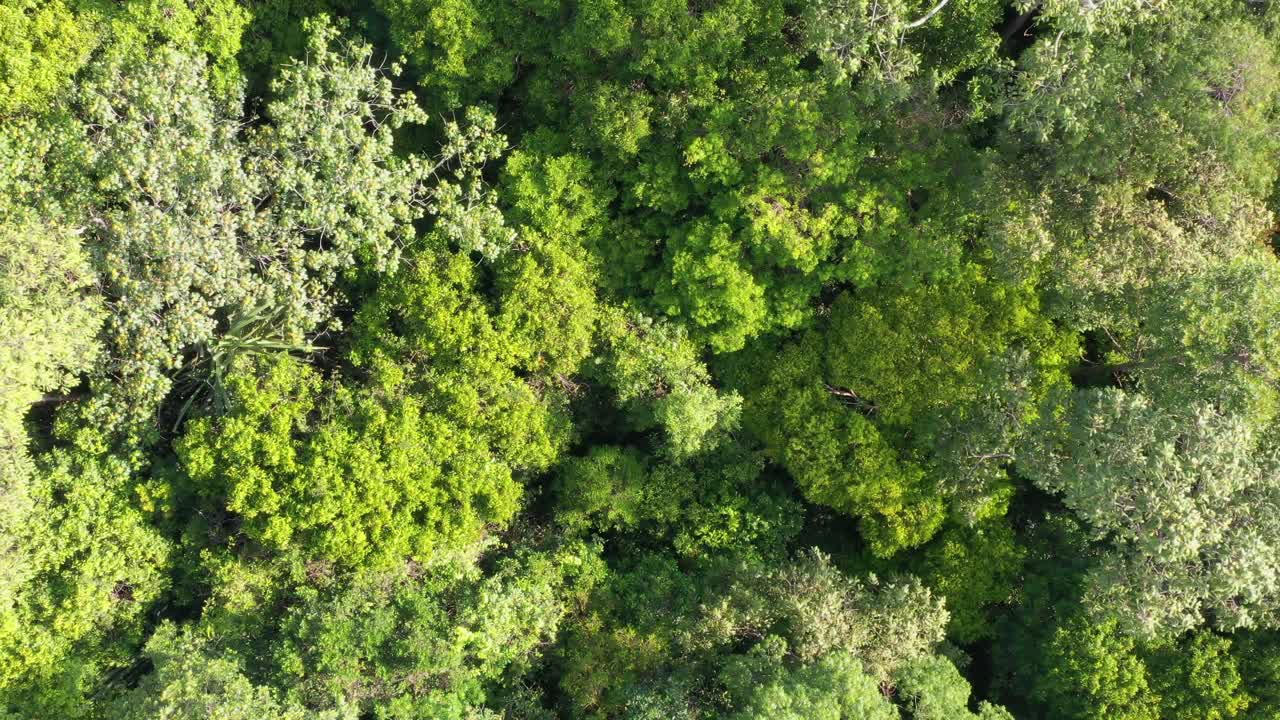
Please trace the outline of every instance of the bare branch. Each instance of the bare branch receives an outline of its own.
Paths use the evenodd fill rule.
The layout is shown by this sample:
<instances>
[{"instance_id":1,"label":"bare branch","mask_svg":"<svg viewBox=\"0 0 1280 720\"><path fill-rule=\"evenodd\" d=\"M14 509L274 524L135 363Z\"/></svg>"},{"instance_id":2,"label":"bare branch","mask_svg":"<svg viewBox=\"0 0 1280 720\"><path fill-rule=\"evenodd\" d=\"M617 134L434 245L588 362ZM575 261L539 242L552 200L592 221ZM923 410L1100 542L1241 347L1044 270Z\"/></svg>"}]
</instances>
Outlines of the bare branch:
<instances>
[{"instance_id":1,"label":"bare branch","mask_svg":"<svg viewBox=\"0 0 1280 720\"><path fill-rule=\"evenodd\" d=\"M922 17L905 25L904 30L909 30L917 28L925 24L948 4L949 0L941 0L931 10Z\"/></svg>"}]
</instances>

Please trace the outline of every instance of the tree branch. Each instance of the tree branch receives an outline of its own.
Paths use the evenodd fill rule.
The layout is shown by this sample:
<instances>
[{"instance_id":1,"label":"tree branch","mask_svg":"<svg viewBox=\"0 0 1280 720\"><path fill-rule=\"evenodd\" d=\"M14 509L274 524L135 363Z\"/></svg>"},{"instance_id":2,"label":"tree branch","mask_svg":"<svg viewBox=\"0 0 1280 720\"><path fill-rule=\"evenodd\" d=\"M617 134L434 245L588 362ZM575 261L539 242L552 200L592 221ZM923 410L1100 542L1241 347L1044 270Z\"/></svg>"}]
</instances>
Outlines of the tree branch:
<instances>
[{"instance_id":1,"label":"tree branch","mask_svg":"<svg viewBox=\"0 0 1280 720\"><path fill-rule=\"evenodd\" d=\"M1030 6L1028 10L1017 17L1007 25L1007 29L1001 33L1002 41L1006 42L1010 41L1015 34L1026 30L1032 20L1041 7L1041 3L1038 2Z\"/></svg>"},{"instance_id":2,"label":"tree branch","mask_svg":"<svg viewBox=\"0 0 1280 720\"><path fill-rule=\"evenodd\" d=\"M925 24L948 4L949 0L940 0L931 10L922 17L909 23L904 27L904 31L917 28Z\"/></svg>"},{"instance_id":3,"label":"tree branch","mask_svg":"<svg viewBox=\"0 0 1280 720\"><path fill-rule=\"evenodd\" d=\"M828 383L824 383L825 389L832 395L841 399L848 404L853 406L866 415L874 415L878 409L876 405L864 399L855 392L849 389L835 386Z\"/></svg>"}]
</instances>

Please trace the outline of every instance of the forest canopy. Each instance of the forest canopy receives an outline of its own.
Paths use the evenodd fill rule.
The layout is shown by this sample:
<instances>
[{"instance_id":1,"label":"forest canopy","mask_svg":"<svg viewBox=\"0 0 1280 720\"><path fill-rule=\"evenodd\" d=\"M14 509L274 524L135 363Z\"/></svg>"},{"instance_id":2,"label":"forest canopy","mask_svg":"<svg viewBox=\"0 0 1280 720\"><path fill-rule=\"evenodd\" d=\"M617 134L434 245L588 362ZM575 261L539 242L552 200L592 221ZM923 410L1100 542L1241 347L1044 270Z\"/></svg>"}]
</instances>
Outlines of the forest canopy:
<instances>
[{"instance_id":1,"label":"forest canopy","mask_svg":"<svg viewBox=\"0 0 1280 720\"><path fill-rule=\"evenodd\" d=\"M1280 6L1267 0L0 0L0 720L1012 720L1275 720L1280 714Z\"/></svg>"}]
</instances>

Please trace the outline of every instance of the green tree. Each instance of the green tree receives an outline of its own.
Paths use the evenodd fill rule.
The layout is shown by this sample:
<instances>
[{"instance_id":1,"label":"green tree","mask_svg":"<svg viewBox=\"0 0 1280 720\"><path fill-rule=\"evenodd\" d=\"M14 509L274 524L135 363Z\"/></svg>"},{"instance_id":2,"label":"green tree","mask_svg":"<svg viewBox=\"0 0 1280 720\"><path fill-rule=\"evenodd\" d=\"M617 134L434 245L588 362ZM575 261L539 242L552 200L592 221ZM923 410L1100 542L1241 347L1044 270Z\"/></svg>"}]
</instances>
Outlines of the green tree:
<instances>
[{"instance_id":1,"label":"green tree","mask_svg":"<svg viewBox=\"0 0 1280 720\"><path fill-rule=\"evenodd\" d=\"M5 99L0 100L0 114L11 115L22 111L39 115L56 106L72 88L72 79L103 46L144 50L167 45L188 49L207 56L211 69L211 86L223 97L233 97L240 82L236 57L249 15L235 0L128 0L117 4L95 0L59 0L49 3L37 3L30 0L4 0L0 7L0 87Z\"/></svg>"},{"instance_id":2,"label":"green tree","mask_svg":"<svg viewBox=\"0 0 1280 720\"><path fill-rule=\"evenodd\" d=\"M869 720L895 720L900 717L895 707L884 695L879 684L874 677L863 672L859 662L848 654L834 653L814 663L791 668L784 663L785 643L775 636L772 642L762 643L746 655L733 658L727 662L721 678L737 711L726 716L738 720L766 716L791 720L810 719L836 720L849 717L865 718Z\"/></svg>"},{"instance_id":3,"label":"green tree","mask_svg":"<svg viewBox=\"0 0 1280 720\"><path fill-rule=\"evenodd\" d=\"M1107 547L1098 567L1094 569L1089 601L1096 607L1116 615L1124 628L1146 635L1181 632L1208 622L1224 630L1274 623L1276 597L1274 539L1280 536L1268 510L1280 491L1272 480L1274 452L1245 421L1203 405L1168 412L1142 395L1107 389L1078 392L1059 431L1048 430L1018 468L1043 488L1061 493L1067 506L1089 525L1094 538Z\"/></svg>"},{"instance_id":4,"label":"green tree","mask_svg":"<svg viewBox=\"0 0 1280 720\"><path fill-rule=\"evenodd\" d=\"M496 462L478 436L450 432L447 417L432 412L424 401L393 386L372 391L339 387L324 395L317 373L285 355L245 369L230 378L232 411L218 420L203 417L192 422L177 445L181 466L197 497L215 513L230 512L240 519L239 534L282 553L297 548L308 556L340 563L344 566L381 565L409 557L425 559L437 548L476 542L488 524L505 524L518 508L520 492L508 466Z\"/></svg>"},{"instance_id":5,"label":"green tree","mask_svg":"<svg viewBox=\"0 0 1280 720\"><path fill-rule=\"evenodd\" d=\"M71 77L89 57L95 38L93 24L79 17L62 1L39 3L32 0L8 0L0 5L0 91L0 114L8 115L23 109L42 110L69 82Z\"/></svg>"},{"instance_id":6,"label":"green tree","mask_svg":"<svg viewBox=\"0 0 1280 720\"><path fill-rule=\"evenodd\" d=\"M969 710L970 686L951 661L942 655L932 655L915 660L895 674L894 679L899 696L898 701L906 711L908 717L918 720L942 720L952 718L982 720L1012 720L1012 716L1002 708L983 701L979 706L979 712L975 714Z\"/></svg>"},{"instance_id":7,"label":"green tree","mask_svg":"<svg viewBox=\"0 0 1280 720\"><path fill-rule=\"evenodd\" d=\"M537 357L529 355L515 328L504 325L480 293L482 277L474 263L465 255L447 252L426 252L416 258L360 308L353 326L351 360L379 386L404 389L421 396L429 407L447 418L461 438L484 438L475 446L490 448L503 465L517 471L540 471L553 464L569 440L571 429L566 407L566 392L540 378L525 379L543 368Z\"/></svg>"},{"instance_id":8,"label":"green tree","mask_svg":"<svg viewBox=\"0 0 1280 720\"><path fill-rule=\"evenodd\" d=\"M1140 295L1161 281L1194 275L1202 266L1248 254L1268 232L1271 220L1264 204L1274 179L1275 140L1267 118L1280 86L1274 49L1256 18L1242 3L1209 1L1179 3L1109 2L1077 7L1069 3L1044 3L1041 17L1050 30L1024 54L1007 116L1006 158L990 176L992 240L1002 267L1014 273L1038 273L1062 319L1082 328L1107 327L1114 335L1131 330L1143 303Z\"/></svg>"},{"instance_id":9,"label":"green tree","mask_svg":"<svg viewBox=\"0 0 1280 720\"><path fill-rule=\"evenodd\" d=\"M1245 688L1251 697L1251 702L1244 716L1250 720L1272 717L1280 710L1280 634L1275 631L1236 632L1232 638L1232 650Z\"/></svg>"},{"instance_id":10,"label":"green tree","mask_svg":"<svg viewBox=\"0 0 1280 720\"><path fill-rule=\"evenodd\" d=\"M245 131L233 103L211 94L205 61L169 45L151 51L115 46L94 63L76 89L72 105L84 135L73 148L80 156L53 178L80 214L86 245L113 311L106 324L107 360L97 373L90 415L112 427L145 432L180 367L198 363L234 316L264 304L277 310L274 334L295 345L332 320L339 276L358 265L371 271L392 270L417 218L426 170L420 162L392 156L393 132L405 122L425 119L410 97L393 92L390 79L371 65L369 46L339 46L333 28L319 23L314 28L306 60L284 68L267 112L270 123Z\"/></svg>"},{"instance_id":11,"label":"green tree","mask_svg":"<svg viewBox=\"0 0 1280 720\"><path fill-rule=\"evenodd\" d=\"M723 552L747 555L757 553L771 557L782 556L789 541L798 533L802 519L802 508L775 483L762 476L760 461L739 449L727 449L682 465L649 458L634 449L596 445L587 456L569 458L558 472L556 518L571 529L628 532L669 540L680 554L691 557L708 557Z\"/></svg>"},{"instance_id":12,"label":"green tree","mask_svg":"<svg viewBox=\"0 0 1280 720\"><path fill-rule=\"evenodd\" d=\"M1213 720L1240 717L1251 702L1238 667L1238 660L1231 654L1232 641L1206 630L1198 630L1174 646L1156 649L1147 663L1152 672L1153 686L1161 701L1161 717L1173 720L1190 720L1194 718Z\"/></svg>"},{"instance_id":13,"label":"green tree","mask_svg":"<svg viewBox=\"0 0 1280 720\"><path fill-rule=\"evenodd\" d=\"M787 684L814 683L834 694L832 670L853 669L847 661L857 663L852 692L858 687L877 686L913 660L932 653L942 639L947 615L942 603L915 579L882 581L872 576L859 581L844 575L816 550L774 568L751 561L724 559L701 564L696 575L682 572L668 556L644 555L597 590L586 613L570 630L564 646L565 671L560 681L576 715L591 717L617 715L645 717L633 708L684 707L692 715L710 709L693 689L721 683L744 704L756 702L748 691L775 681L774 696L785 696ZM829 657L828 666L789 674L791 668L819 663ZM774 667L781 654L787 657L787 667ZM838 696L823 700L827 704L838 703Z\"/></svg>"},{"instance_id":14,"label":"green tree","mask_svg":"<svg viewBox=\"0 0 1280 720\"><path fill-rule=\"evenodd\" d=\"M66 392L79 383L81 375L92 369L101 349L97 336L104 316L101 299L94 291L96 278L80 242L69 228L37 219L30 213L19 213L13 218L0 218L0 335L7 339L0 347L0 457L10 458L27 450L23 419L29 407L47 393ZM7 476L9 465L17 459L0 460Z\"/></svg>"},{"instance_id":15,"label":"green tree","mask_svg":"<svg viewBox=\"0 0 1280 720\"><path fill-rule=\"evenodd\" d=\"M861 519L859 528L877 554L887 556L904 547L919 545L934 534L945 518L945 508L921 466L909 457L901 457L862 411L842 404L822 383L822 354L819 335L811 333L782 349L759 391L746 399L743 412L751 430L763 439L770 453L786 467L808 499Z\"/></svg>"},{"instance_id":16,"label":"green tree","mask_svg":"<svg viewBox=\"0 0 1280 720\"><path fill-rule=\"evenodd\" d=\"M530 150L513 152L505 168L507 214L519 230L518 246L495 262L497 293L502 307L497 322L513 336L530 370L558 385L569 387L581 363L591 354L602 308L597 295L597 262L586 247L603 232L604 208L609 196L600 192L584 159L573 155L549 155Z\"/></svg>"},{"instance_id":17,"label":"green tree","mask_svg":"<svg viewBox=\"0 0 1280 720\"><path fill-rule=\"evenodd\" d=\"M678 461L712 449L738 427L742 399L734 391L717 391L706 367L699 359L697 348L680 325L637 315L630 317L615 312L608 317L609 323L603 330L606 348L603 375L614 391L617 403L626 410L637 430L661 428L663 432L663 452Z\"/></svg>"},{"instance_id":18,"label":"green tree","mask_svg":"<svg viewBox=\"0 0 1280 720\"><path fill-rule=\"evenodd\" d=\"M498 561L493 571L483 574L475 563L444 557L426 564L406 563L390 569L351 578L319 569L311 572L315 579L298 588L298 602L286 613L272 651L279 684L288 689L288 695L310 707L341 709L346 703L391 719L476 717L494 689L535 663L579 595L589 590L598 573L595 547L571 543L538 551L524 549Z\"/></svg>"},{"instance_id":19,"label":"green tree","mask_svg":"<svg viewBox=\"0 0 1280 720\"><path fill-rule=\"evenodd\" d=\"M233 653L220 653L214 643L187 629L165 624L153 634L146 647L146 655L154 665L154 670L146 676L140 686L119 701L115 716L124 719L146 720L161 717L176 720L198 720L216 717L220 720L257 720L264 717L277 717L283 720L351 720L357 717L354 705L331 712L309 712L300 705L281 700L279 694L269 687L256 685L244 675L243 664Z\"/></svg>"},{"instance_id":20,"label":"green tree","mask_svg":"<svg viewBox=\"0 0 1280 720\"><path fill-rule=\"evenodd\" d=\"M1016 600L1019 580L1022 573L1026 553L1007 518L985 520L972 526L949 524L920 551L918 560L913 560L908 566L932 590L945 598L950 617L947 633L948 639L961 644L968 644L995 633L993 615Z\"/></svg>"},{"instance_id":21,"label":"green tree","mask_svg":"<svg viewBox=\"0 0 1280 720\"><path fill-rule=\"evenodd\" d=\"M17 557L16 572L7 574L0 589L0 702L25 709L31 716L79 717L88 708L86 698L105 672L131 666L136 645L142 641L147 612L169 585L170 543L160 536L130 498L133 482L127 463L120 458L60 450L40 457L28 482L28 510L5 534L6 553Z\"/></svg>"},{"instance_id":22,"label":"green tree","mask_svg":"<svg viewBox=\"0 0 1280 720\"><path fill-rule=\"evenodd\" d=\"M1151 686L1150 676L1144 663L1134 652L1135 640L1120 631L1115 621L1096 623L1083 614L1077 614L1056 629L1046 650L1047 674L1037 683L1036 698L1066 718L1119 718L1123 720L1158 720L1160 716L1159 697Z\"/></svg>"},{"instance_id":23,"label":"green tree","mask_svg":"<svg viewBox=\"0 0 1280 720\"><path fill-rule=\"evenodd\" d=\"M986 277L980 266L970 264L959 277L841 295L832 307L828 322L776 351L766 343L734 362L764 366L737 381L754 387L743 412L749 427L796 479L807 498L857 517L874 553L882 557L925 543L941 526L949 513L966 526L1003 514L1011 490L1005 469L1014 459L1016 446L1038 415L1042 400L1067 380L1062 368L1072 359L1075 341L1055 330L1039 310L1031 287L1011 287Z\"/></svg>"}]
</instances>

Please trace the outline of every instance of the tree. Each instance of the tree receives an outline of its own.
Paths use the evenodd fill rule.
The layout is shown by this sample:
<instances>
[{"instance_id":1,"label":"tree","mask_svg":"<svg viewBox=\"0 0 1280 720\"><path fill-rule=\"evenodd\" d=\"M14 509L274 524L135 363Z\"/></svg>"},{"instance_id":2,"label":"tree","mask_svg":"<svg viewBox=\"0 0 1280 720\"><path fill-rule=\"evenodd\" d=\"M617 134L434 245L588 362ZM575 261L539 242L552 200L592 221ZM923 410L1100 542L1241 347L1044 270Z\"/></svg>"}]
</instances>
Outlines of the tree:
<instances>
[{"instance_id":1,"label":"tree","mask_svg":"<svg viewBox=\"0 0 1280 720\"><path fill-rule=\"evenodd\" d=\"M102 3L95 0L57 0L48 4L23 0L6 0L0 7L0 87L5 99L0 101L0 113L8 115L24 112L40 115L58 104L71 88L73 76L87 64L100 45L129 47L136 51L169 44L192 49L208 57L212 71L211 86L223 97L233 96L240 81L236 55L240 48L240 35L249 19L247 12L233 0L196 0L187 3L174 0L131 0L121 3Z\"/></svg>"},{"instance_id":2,"label":"tree","mask_svg":"<svg viewBox=\"0 0 1280 720\"><path fill-rule=\"evenodd\" d=\"M462 718L487 717L486 704L519 685L519 679L539 658L566 616L588 594L602 571L596 545L548 537L508 551L490 543L442 552L421 562L405 561L382 568L348 572L336 564L289 558L266 562L250 558L234 559L218 570L218 591L207 603L197 630L245 660L277 693L283 703L335 714L345 711L405 720L419 717Z\"/></svg>"},{"instance_id":3,"label":"tree","mask_svg":"<svg viewBox=\"0 0 1280 720\"><path fill-rule=\"evenodd\" d=\"M1159 694L1161 705L1161 717L1176 720L1203 718L1207 720L1223 720L1240 716L1252 702L1245 689L1236 658L1231 653L1232 641L1206 630L1199 630L1192 633L1175 646L1156 649L1148 663L1152 670L1154 690Z\"/></svg>"},{"instance_id":4,"label":"tree","mask_svg":"<svg viewBox=\"0 0 1280 720\"><path fill-rule=\"evenodd\" d=\"M1144 329L1133 335L1132 349L1122 361L1132 363L1118 372L1131 376L1142 392L1164 407L1172 409L1211 399L1225 411L1238 414L1259 428L1275 417L1280 383L1280 340L1275 331L1275 318L1280 311L1280 297L1275 290L1280 266L1270 254L1258 253L1235 262L1209 265L1196 275L1181 282L1165 284L1147 301L1150 308L1142 318Z\"/></svg>"},{"instance_id":5,"label":"tree","mask_svg":"<svg viewBox=\"0 0 1280 720\"><path fill-rule=\"evenodd\" d=\"M586 615L571 628L564 647L566 667L561 682L576 715L590 717L632 713L632 708L683 707L693 716L707 708L694 688L721 685L748 712L753 704L788 696L788 686L813 686L811 700L839 708L841 687L854 702L858 688L877 687L915 659L936 651L947 617L941 601L915 580L882 581L872 576L859 581L845 576L816 550L772 569L757 562L728 559L700 564L697 574L685 574L667 557L647 555L597 589Z\"/></svg>"},{"instance_id":6,"label":"tree","mask_svg":"<svg viewBox=\"0 0 1280 720\"><path fill-rule=\"evenodd\" d=\"M603 377L613 389L618 405L626 410L637 429L661 428L663 432L662 450L672 459L681 460L712 449L737 428L742 400L734 391L717 391L706 367L699 359L697 348L680 325L637 315L626 317L621 311L607 315L608 323L603 330L606 349Z\"/></svg>"},{"instance_id":7,"label":"tree","mask_svg":"<svg viewBox=\"0 0 1280 720\"><path fill-rule=\"evenodd\" d=\"M1017 599L1019 579L1024 571L1025 548L1021 545L1007 517L979 522L972 526L949 524L920 551L918 559L913 559L908 566L933 591L945 598L950 616L947 635L951 641L966 645L995 633L993 616Z\"/></svg>"},{"instance_id":8,"label":"tree","mask_svg":"<svg viewBox=\"0 0 1280 720\"><path fill-rule=\"evenodd\" d=\"M592 351L602 304L595 291L598 284L596 258L585 248L603 232L606 195L600 192L584 159L573 155L546 155L530 151L514 152L505 167L507 213L519 229L519 247L494 263L501 308L497 322L511 333L530 370L555 385L572 386L571 378Z\"/></svg>"},{"instance_id":9,"label":"tree","mask_svg":"<svg viewBox=\"0 0 1280 720\"><path fill-rule=\"evenodd\" d=\"M1280 642L1280 634L1275 631L1239 632L1233 635L1231 646L1244 687L1251 695L1251 702L1244 717L1253 720L1270 717L1280 710Z\"/></svg>"},{"instance_id":10,"label":"tree","mask_svg":"<svg viewBox=\"0 0 1280 720\"><path fill-rule=\"evenodd\" d=\"M1124 720L1155 720L1160 717L1159 698L1153 690L1146 666L1134 653L1135 640L1120 632L1114 620L1099 625L1083 614L1078 614L1057 628L1047 649L1047 675L1037 684L1037 698L1066 717L1077 718L1120 718Z\"/></svg>"},{"instance_id":11,"label":"tree","mask_svg":"<svg viewBox=\"0 0 1280 720\"><path fill-rule=\"evenodd\" d=\"M398 159L392 155L392 134L401 124L425 119L408 96L395 93L388 78L371 65L368 46L339 46L334 29L322 24L314 27L306 61L284 69L267 112L271 122L245 132L232 104L210 92L205 62L169 45L148 53L122 45L105 52L78 86L73 104L83 131L67 174L53 176L84 210L77 218L112 312L105 329L107 360L98 371L88 413L102 423L144 435L154 427L153 413L169 391L175 371L199 363L218 336L239 314L264 305L274 310L272 333L294 347L332 320L339 276L357 266L380 272L394 268L420 209L426 170L419 161Z\"/></svg>"},{"instance_id":12,"label":"tree","mask_svg":"<svg viewBox=\"0 0 1280 720\"><path fill-rule=\"evenodd\" d=\"M865 718L869 720L893 720L899 717L897 710L884 696L875 678L863 672L857 660L848 654L840 653L830 655L814 663L791 668L784 663L785 645L778 637L774 643L762 643L746 655L729 660L722 676L737 712L726 716L735 720L766 716L791 720L812 719L836 720L849 717Z\"/></svg>"},{"instance_id":13,"label":"tree","mask_svg":"<svg viewBox=\"0 0 1280 720\"><path fill-rule=\"evenodd\" d=\"M816 50L830 72L843 81L853 78L889 86L905 83L922 70L935 74L932 81L945 82L964 70L993 61L998 36L989 29L999 20L995 4L984 2L958 2L946 0L926 4L911 2L867 2L863 0L822 0L806 5L802 15L807 44ZM931 29L924 41L907 42L908 34L923 28Z\"/></svg>"},{"instance_id":14,"label":"tree","mask_svg":"<svg viewBox=\"0 0 1280 720\"><path fill-rule=\"evenodd\" d=\"M774 361L748 360L775 352L768 344L743 356L742 363L765 366L764 376L744 376L741 382L755 389L743 409L749 426L797 480L808 499L857 517L874 553L883 557L925 543L941 526L948 512L965 526L1002 515L1011 490L1004 468L1012 462L1016 444L1037 416L1044 397L1067 380L1061 369L1072 359L1075 344L1039 312L1032 288L1006 285L987 277L979 265L967 264L953 277L840 295L823 327L785 345Z\"/></svg>"},{"instance_id":15,"label":"tree","mask_svg":"<svg viewBox=\"0 0 1280 720\"><path fill-rule=\"evenodd\" d=\"M233 410L216 422L207 417L192 421L177 447L182 469L194 493L215 516L230 513L239 519L239 534L280 553L298 549L306 556L338 563L345 567L379 566L412 558L425 559L435 550L477 542L487 525L506 523L518 507L520 489L508 466L496 461L480 437L451 430L446 416L431 411L425 401L394 386L372 391L337 387L328 395L314 371L284 355L254 367L244 367L230 379Z\"/></svg>"},{"instance_id":16,"label":"tree","mask_svg":"<svg viewBox=\"0 0 1280 720\"><path fill-rule=\"evenodd\" d=\"M1237 659L1229 653L1232 642L1207 630L1199 630L1177 639L1144 643L1124 634L1112 619L1099 625L1087 613L1075 612L1054 629L1041 659L1044 675L1034 679L1036 699L1059 716L1071 718L1239 718L1252 701L1244 689Z\"/></svg>"},{"instance_id":17,"label":"tree","mask_svg":"<svg viewBox=\"0 0 1280 720\"><path fill-rule=\"evenodd\" d=\"M6 532L6 550L20 559L16 573L7 574L0 591L0 700L38 715L78 718L87 708L85 698L106 672L131 666L136 645L142 641L147 612L167 588L171 548L131 500L132 479L128 465L122 458L59 450L40 457L28 482L29 509Z\"/></svg>"},{"instance_id":18,"label":"tree","mask_svg":"<svg viewBox=\"0 0 1280 720\"><path fill-rule=\"evenodd\" d=\"M141 720L161 717L176 720L196 720L216 717L220 720L254 720L265 717L277 717L283 720L352 720L357 717L354 706L348 706L329 712L309 712L300 705L282 700L272 688L253 684L244 674L242 663L234 654L219 652L215 644L187 629L165 624L147 642L146 654L155 667L139 687L120 700L116 709L117 717Z\"/></svg>"},{"instance_id":19,"label":"tree","mask_svg":"<svg viewBox=\"0 0 1280 720\"><path fill-rule=\"evenodd\" d=\"M420 395L429 408L443 415L463 437L483 438L476 447L490 448L497 459L515 471L541 471L551 466L568 443L572 429L566 409L566 395L533 373L544 369L514 328L504 325L480 293L481 274L468 256L456 253L427 251L415 257L410 265L379 289L358 311L352 334L351 361L377 385Z\"/></svg>"},{"instance_id":20,"label":"tree","mask_svg":"<svg viewBox=\"0 0 1280 720\"><path fill-rule=\"evenodd\" d=\"M1255 18L1238 2L1145 3L1113 0L1102 4L1043 3L1042 17L1052 29L1026 52L1008 114L1007 155L990 176L992 238L1001 266L1011 271L1038 273L1051 294L1056 314L1081 329L1105 327L1115 333L1130 331L1143 302L1134 296L1160 282L1195 274L1202 266L1245 256L1265 238L1272 220L1264 204L1274 177L1275 142L1266 114L1280 88L1274 51Z\"/></svg>"},{"instance_id":21,"label":"tree","mask_svg":"<svg viewBox=\"0 0 1280 720\"><path fill-rule=\"evenodd\" d=\"M676 551L686 557L705 558L726 552L749 556L780 557L800 529L803 513L797 502L768 477L762 477L760 461L740 449L727 448L682 465L646 456L634 449L596 445L587 456L568 458L558 472L556 518L570 528L581 532L590 529L669 539Z\"/></svg>"},{"instance_id":22,"label":"tree","mask_svg":"<svg viewBox=\"0 0 1280 720\"><path fill-rule=\"evenodd\" d=\"M1012 720L1012 715L1000 707L984 701L979 706L979 712L975 714L969 710L970 687L968 683L949 659L941 655L933 655L918 659L900 670L894 678L899 696L899 702L913 720L942 720L946 718L971 718L975 720Z\"/></svg>"},{"instance_id":23,"label":"tree","mask_svg":"<svg viewBox=\"0 0 1280 720\"><path fill-rule=\"evenodd\" d=\"M531 1L512 6L480 0L378 0L376 5L390 21L392 37L408 56L424 70L426 91L445 107L456 107L492 94L515 79L520 47L536 37L529 25L556 12L557 4ZM513 48L507 46L507 41L517 45Z\"/></svg>"},{"instance_id":24,"label":"tree","mask_svg":"<svg viewBox=\"0 0 1280 720\"><path fill-rule=\"evenodd\" d=\"M1089 603L1118 617L1121 627L1145 635L1176 634L1208 622L1225 631L1274 623L1277 597L1274 540L1280 533L1268 508L1277 502L1272 449L1247 422L1202 404L1174 411L1161 408L1142 395L1107 389L1078 391L1059 431L1046 430L1041 443L1019 463L1019 469L1045 489L1061 493L1067 506L1088 524L1095 539L1107 548L1093 575Z\"/></svg>"},{"instance_id":25,"label":"tree","mask_svg":"<svg viewBox=\"0 0 1280 720\"><path fill-rule=\"evenodd\" d=\"M59 91L63 89L77 69L87 60L95 39L91 24L77 17L62 0L49 3L10 0L0 5L0 47L4 48L0 57L0 92L4 99L0 103L0 112L6 115L29 108L40 109Z\"/></svg>"},{"instance_id":26,"label":"tree","mask_svg":"<svg viewBox=\"0 0 1280 720\"><path fill-rule=\"evenodd\" d=\"M27 437L22 423L29 407L48 393L68 392L80 382L80 376L93 368L101 349L97 336L104 315L101 299L92 291L97 281L78 238L67 228L20 211L13 217L0 217L0 335L7 339L0 347L0 474L6 486L18 481L8 479L18 455L27 453Z\"/></svg>"},{"instance_id":27,"label":"tree","mask_svg":"<svg viewBox=\"0 0 1280 720\"><path fill-rule=\"evenodd\" d=\"M903 548L921 544L935 533L945 518L945 507L918 461L898 453L868 417L855 406L845 405L823 385L821 338L815 333L808 333L797 342L784 347L755 394L748 397L743 409L751 430L763 440L771 455L786 467L808 499L860 519L860 529L875 554L886 557Z\"/></svg>"}]
</instances>

